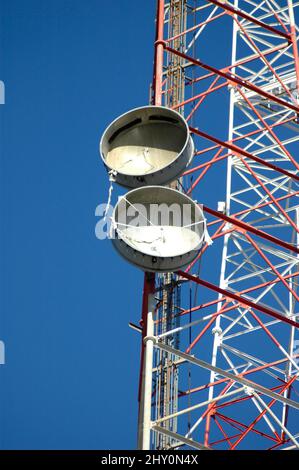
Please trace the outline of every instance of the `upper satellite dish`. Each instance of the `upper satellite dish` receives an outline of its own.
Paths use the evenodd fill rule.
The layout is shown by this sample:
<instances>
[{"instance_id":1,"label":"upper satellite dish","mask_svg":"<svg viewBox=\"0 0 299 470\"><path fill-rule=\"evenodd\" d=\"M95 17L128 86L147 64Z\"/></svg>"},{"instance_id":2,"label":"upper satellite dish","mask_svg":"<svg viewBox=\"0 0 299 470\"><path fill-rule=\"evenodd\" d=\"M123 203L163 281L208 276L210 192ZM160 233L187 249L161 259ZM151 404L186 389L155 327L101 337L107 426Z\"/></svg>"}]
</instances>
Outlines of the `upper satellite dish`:
<instances>
[{"instance_id":1,"label":"upper satellite dish","mask_svg":"<svg viewBox=\"0 0 299 470\"><path fill-rule=\"evenodd\" d=\"M121 198L115 207L112 219L112 242L117 251L128 261L146 271L159 272L173 272L186 266L194 260L203 243L205 235L205 222L202 210L199 205L187 196L174 189L158 186L146 186L131 191Z\"/></svg>"},{"instance_id":2,"label":"upper satellite dish","mask_svg":"<svg viewBox=\"0 0 299 470\"><path fill-rule=\"evenodd\" d=\"M194 146L186 121L178 112L164 107L152 106L146 106L129 111L118 118L105 130L100 143L100 154L108 171L113 170L116 174L115 179L120 185L130 188L144 186L149 184L164 185L178 178L189 164L193 156Z\"/></svg>"}]
</instances>

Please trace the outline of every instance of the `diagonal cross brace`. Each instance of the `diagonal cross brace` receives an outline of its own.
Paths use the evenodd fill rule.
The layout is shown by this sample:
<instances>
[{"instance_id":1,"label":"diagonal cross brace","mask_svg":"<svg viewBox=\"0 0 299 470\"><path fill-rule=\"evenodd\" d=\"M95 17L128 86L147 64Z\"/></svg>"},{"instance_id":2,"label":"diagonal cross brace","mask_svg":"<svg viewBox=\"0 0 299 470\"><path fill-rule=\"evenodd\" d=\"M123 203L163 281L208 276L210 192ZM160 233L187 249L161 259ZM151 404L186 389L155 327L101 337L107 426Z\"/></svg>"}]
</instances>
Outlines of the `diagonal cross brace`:
<instances>
[{"instance_id":1,"label":"diagonal cross brace","mask_svg":"<svg viewBox=\"0 0 299 470\"><path fill-rule=\"evenodd\" d=\"M161 349L174 355L182 358L189 362L194 364L205 369L212 371L219 375L221 375L234 382L239 383L271 398L286 404L291 407L299 410L299 403L295 401L280 395L263 386L237 375L235 375L220 368L200 359L196 358L195 357L157 341L158 340L154 337L149 338L154 342L154 347Z\"/></svg>"}]
</instances>

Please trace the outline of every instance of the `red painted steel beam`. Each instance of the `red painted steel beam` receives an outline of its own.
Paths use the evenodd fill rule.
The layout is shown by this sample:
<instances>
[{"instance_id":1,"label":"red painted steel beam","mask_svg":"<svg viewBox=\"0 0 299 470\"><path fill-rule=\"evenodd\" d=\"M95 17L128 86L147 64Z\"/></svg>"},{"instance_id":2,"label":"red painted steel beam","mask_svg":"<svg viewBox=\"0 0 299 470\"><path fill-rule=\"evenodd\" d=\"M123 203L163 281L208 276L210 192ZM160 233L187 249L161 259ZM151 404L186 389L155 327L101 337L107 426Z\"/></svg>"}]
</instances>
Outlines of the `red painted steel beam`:
<instances>
[{"instance_id":1,"label":"red painted steel beam","mask_svg":"<svg viewBox=\"0 0 299 470\"><path fill-rule=\"evenodd\" d=\"M269 205L273 204L273 201L269 201L253 206L249 209L245 209L236 213L232 214L231 217L235 217L246 214L253 211L258 210ZM286 194L277 198L276 197L276 201L280 201L294 197L299 195L299 191L295 191L292 193ZM209 222L208 225L209 227L216 224L221 222L218 220L214 220L216 221ZM222 235L220 233L217 237L217 238ZM212 236L216 235L216 233Z\"/></svg>"},{"instance_id":2,"label":"red painted steel beam","mask_svg":"<svg viewBox=\"0 0 299 470\"><path fill-rule=\"evenodd\" d=\"M217 419L215 415L213 417L214 421L220 430L224 437L225 438L217 441L215 441L210 443L211 446L219 444L223 442L224 442L228 443L230 447L232 446L231 439L233 439L239 436L240 434L240 433L233 436L228 436L221 425Z\"/></svg>"},{"instance_id":3,"label":"red painted steel beam","mask_svg":"<svg viewBox=\"0 0 299 470\"><path fill-rule=\"evenodd\" d=\"M239 374L240 378L254 373L260 372L264 370L272 367L286 362L290 359L286 358L285 358L269 363L267 363L244 372ZM219 385L226 382L229 379L225 378L223 378L195 388L180 392L179 397L184 396L204 390L205 390L213 386ZM294 355L293 359L298 358L299 358L299 354L295 355ZM280 387L276 387L271 390L276 390L277 388L281 388L282 385L278 386ZM222 408L226 405L222 404L221 406Z\"/></svg>"},{"instance_id":4,"label":"red painted steel beam","mask_svg":"<svg viewBox=\"0 0 299 470\"><path fill-rule=\"evenodd\" d=\"M276 268L273 264L263 252L262 250L254 240L246 233L245 232L245 236L249 243L250 243L265 262L271 269L276 275L277 277L284 285L288 290L291 295L299 302L299 298L297 294Z\"/></svg>"},{"instance_id":5,"label":"red painted steel beam","mask_svg":"<svg viewBox=\"0 0 299 470\"><path fill-rule=\"evenodd\" d=\"M216 320L218 316L222 314L224 311L227 304L227 302L225 302L223 306L218 311L213 314L211 319L210 320L200 332L193 340L186 350L185 352L188 354L190 353L196 344L200 341L203 336L210 328Z\"/></svg>"},{"instance_id":6,"label":"red painted steel beam","mask_svg":"<svg viewBox=\"0 0 299 470\"><path fill-rule=\"evenodd\" d=\"M272 94L267 92L260 88L245 80L240 78L235 75L228 73L206 64L199 60L191 57L179 51L172 48L168 47L163 40L161 43L167 51L174 54L179 56L192 63L202 68L222 77L226 79L230 82L248 89L255 92L260 95L271 101L275 102L294 111L298 114L299 112L299 107L279 98Z\"/></svg>"},{"instance_id":7,"label":"red painted steel beam","mask_svg":"<svg viewBox=\"0 0 299 470\"><path fill-rule=\"evenodd\" d=\"M233 444L232 450L234 450L241 442L246 436L262 418L267 412L267 409L264 409L258 416L247 428L237 441ZM296 374L295 376L291 378L289 382L285 385L279 394L281 395L284 391L290 387L296 379ZM274 399L267 405L269 409L270 408L275 404L277 400L275 399Z\"/></svg>"},{"instance_id":8,"label":"red painted steel beam","mask_svg":"<svg viewBox=\"0 0 299 470\"><path fill-rule=\"evenodd\" d=\"M292 96L291 92L283 82L273 66L271 64L263 53L263 52L259 50L259 49L246 30L238 19L234 17L234 19L238 25L239 28L257 53L261 59L266 65L270 70L282 87L292 100L296 103L295 99Z\"/></svg>"},{"instance_id":9,"label":"red painted steel beam","mask_svg":"<svg viewBox=\"0 0 299 470\"><path fill-rule=\"evenodd\" d=\"M234 14L239 16L254 24L258 25L258 26L286 39L290 42L291 42L291 38L290 34L288 34L273 27L259 20L243 11L239 9L235 8L227 3L221 2L217 0L206 0L210 3L214 4L228 12L228 14Z\"/></svg>"},{"instance_id":10,"label":"red painted steel beam","mask_svg":"<svg viewBox=\"0 0 299 470\"><path fill-rule=\"evenodd\" d=\"M163 55L164 51L163 42L164 20L164 0L158 0L157 7L156 41L155 44L155 60L154 83L154 99L155 105L160 106L162 105L162 91L163 69Z\"/></svg>"},{"instance_id":11,"label":"red painted steel beam","mask_svg":"<svg viewBox=\"0 0 299 470\"><path fill-rule=\"evenodd\" d=\"M222 17L227 13L223 12L210 18L189 28L174 36L167 39L168 44L169 43L185 35L198 29L202 26L207 25L207 24L216 20Z\"/></svg>"},{"instance_id":12,"label":"red painted steel beam","mask_svg":"<svg viewBox=\"0 0 299 470\"><path fill-rule=\"evenodd\" d=\"M242 402L250 400L252 399L252 395L248 395L229 401L225 402L220 404L221 403L216 404L216 411L217 413L219 409L221 409L240 403L244 403ZM270 388L271 391L275 392L282 389L281 388L287 383L284 381L283 381L277 377L276 378L277 380L281 380L282 383L280 385L273 387Z\"/></svg>"},{"instance_id":13,"label":"red painted steel beam","mask_svg":"<svg viewBox=\"0 0 299 470\"><path fill-rule=\"evenodd\" d=\"M217 412L216 415L224 421L226 422L236 429L240 430L240 431L242 430L238 429L238 426L241 426L243 429L248 427L247 426L247 425L227 416ZM258 430L252 429L252 432L256 433L263 437L267 438L270 440L277 442L277 438Z\"/></svg>"},{"instance_id":14,"label":"red painted steel beam","mask_svg":"<svg viewBox=\"0 0 299 470\"><path fill-rule=\"evenodd\" d=\"M235 68L253 61L259 58L259 57L258 53L247 58L242 59L221 69L220 70L225 72ZM266 50L262 53L266 56L273 53L288 47L289 43L284 43L280 45ZM187 83L187 85L191 85L206 78L212 77L213 73L209 73L209 74L191 80L191 78Z\"/></svg>"},{"instance_id":15,"label":"red painted steel beam","mask_svg":"<svg viewBox=\"0 0 299 470\"><path fill-rule=\"evenodd\" d=\"M276 444L272 446L265 450L268 451L276 449L281 446L287 443L288 442L290 442L290 439L286 439L286 440L281 441Z\"/></svg>"},{"instance_id":16,"label":"red painted steel beam","mask_svg":"<svg viewBox=\"0 0 299 470\"><path fill-rule=\"evenodd\" d=\"M189 127L191 132L219 145L219 146L227 148L233 152L238 156L238 154L242 155L273 170L285 175L299 182L299 175L295 174L264 160L263 159L252 154L232 143L223 141L200 130L196 128Z\"/></svg>"},{"instance_id":17,"label":"red painted steel beam","mask_svg":"<svg viewBox=\"0 0 299 470\"><path fill-rule=\"evenodd\" d=\"M268 124L261 114L256 108L250 101L242 91L241 89L237 88L238 92L243 98L255 114L259 120L270 134L285 154L293 164L297 170L299 170L299 166L297 162L292 156L285 146L278 137L273 130Z\"/></svg>"},{"instance_id":18,"label":"red painted steel beam","mask_svg":"<svg viewBox=\"0 0 299 470\"><path fill-rule=\"evenodd\" d=\"M251 136L259 134L266 130L267 129L263 127L259 127L261 128L251 131L246 134L241 135L232 139L229 143L234 143L234 142L246 139ZM208 147L196 152L195 153L196 156L200 156L205 154L211 151L218 149L220 145L217 144L210 147ZM269 125L270 128L281 126L290 122L294 122L294 118L292 117L282 121ZM194 172L197 168L197 167L190 169L183 173L183 176L187 175L190 173ZM232 154L233 153L229 153L227 154L222 156L219 160L225 158L226 158ZM205 165L209 164L209 162L207 162L202 165ZM198 168L202 168L201 164Z\"/></svg>"},{"instance_id":19,"label":"red painted steel beam","mask_svg":"<svg viewBox=\"0 0 299 470\"><path fill-rule=\"evenodd\" d=\"M226 159L230 156L234 154L233 152L229 152L223 155L217 153L209 160L201 164L189 169L184 172L182 176L186 176L194 173L200 170L200 169L208 167L209 170L212 165ZM238 140L245 139L250 136L258 134L267 129L263 127L262 128L251 132L243 136L239 136L228 143L232 143ZM219 148L224 149L218 145L216 145L211 148L206 149L203 151L197 152L196 155L201 155L209 151L219 149ZM280 123L275 123L269 126L269 128L273 128L284 124L288 122L293 121L293 117L285 120ZM277 201L280 198L276 198ZM195 186L195 184L192 185ZM217 159L216 157L217 154Z\"/></svg>"},{"instance_id":20,"label":"red painted steel beam","mask_svg":"<svg viewBox=\"0 0 299 470\"><path fill-rule=\"evenodd\" d=\"M298 233L299 233L299 229L296 224L291 218L282 206L278 203L276 199L266 185L262 180L250 166L241 155L239 157L241 160L243 164L247 169L248 171L256 181L258 183L259 187L263 189L264 191L273 202L274 204L289 223L292 228Z\"/></svg>"},{"instance_id":21,"label":"red painted steel beam","mask_svg":"<svg viewBox=\"0 0 299 470\"><path fill-rule=\"evenodd\" d=\"M210 422L216 402L214 402L215 403L210 403L207 408L202 414L200 418L202 420L206 418L206 424L204 438L204 445L208 447L209 445ZM219 395L220 396L222 396L229 390L233 383L232 381L229 381Z\"/></svg>"},{"instance_id":22,"label":"red painted steel beam","mask_svg":"<svg viewBox=\"0 0 299 470\"><path fill-rule=\"evenodd\" d=\"M293 245L256 228L245 222L224 214L208 207L203 205L204 212L208 213L231 224L244 230L252 233L255 235L265 239L271 242L289 250L296 253L299 253L299 247Z\"/></svg>"},{"instance_id":23,"label":"red painted steel beam","mask_svg":"<svg viewBox=\"0 0 299 470\"><path fill-rule=\"evenodd\" d=\"M222 218L222 224L211 237L213 241L214 240L227 234L235 230L234 228L228 230L224 230L225 222L229 222L234 226L239 226L242 230L249 231L254 234L286 248L296 253L299 253L299 248L270 235L258 229L256 229L250 225L235 218L235 216L244 214L248 210L241 211L237 213L232 216L228 216L207 207L208 206L203 206L204 211L208 212L216 217L219 213L219 219L218 218L214 221L208 223L208 226L221 222ZM202 255L206 250L208 246L207 243L202 249L193 262L186 268L186 272L189 272L197 261L201 258ZM277 199L280 200L291 197L297 194L298 192L294 193ZM253 209L258 209L263 206L274 203L271 201L262 205L253 207Z\"/></svg>"},{"instance_id":24,"label":"red painted steel beam","mask_svg":"<svg viewBox=\"0 0 299 470\"><path fill-rule=\"evenodd\" d=\"M220 156L222 151L224 150L221 147L211 160L210 162L210 166L206 166L205 168L196 179L194 182L187 191L186 194L189 195L198 184L203 177L207 172L212 164L216 162Z\"/></svg>"},{"instance_id":25,"label":"red painted steel beam","mask_svg":"<svg viewBox=\"0 0 299 470\"><path fill-rule=\"evenodd\" d=\"M206 92L200 94L193 98L198 99L198 101L192 110L186 118L186 120L188 123L190 119L197 110L202 103L208 95L209 94L216 91L216 90L226 86L226 83L223 84L219 86L215 86L219 79L219 77L216 77L206 91ZM175 109L175 108L176 107L172 108Z\"/></svg>"},{"instance_id":26,"label":"red painted steel beam","mask_svg":"<svg viewBox=\"0 0 299 470\"><path fill-rule=\"evenodd\" d=\"M286 317L275 311L267 307L257 303L255 303L237 294L231 292L215 285L207 281L190 274L180 270L177 273L177 274L189 280L209 289L221 294L227 298L232 299L248 307L259 311L264 314L268 315L281 321L289 324L299 329L299 323L291 319Z\"/></svg>"},{"instance_id":27,"label":"red painted steel beam","mask_svg":"<svg viewBox=\"0 0 299 470\"><path fill-rule=\"evenodd\" d=\"M206 91L199 93L199 94L185 100L181 103L179 103L171 108L175 110L190 103L199 99L201 99L199 103L197 103L196 108L196 109L191 110L195 112L202 103L203 101L208 95L213 93L223 88L227 87L228 83L227 82L223 82L222 84L212 87L212 84ZM213 85L218 79L219 81L219 77L216 77L213 82ZM190 119L189 115L186 119L188 122Z\"/></svg>"},{"instance_id":28,"label":"red painted steel beam","mask_svg":"<svg viewBox=\"0 0 299 470\"><path fill-rule=\"evenodd\" d=\"M205 308L210 307L216 304L226 301L226 297L221 297L211 301L207 302L191 308L192 309L182 310L177 316L183 316L196 311L202 310ZM266 287L270 285L279 283L280 281L277 277L276 279L259 284L243 290L238 293L241 295L246 294L250 292ZM285 280L293 278L299 276L299 270L293 273L285 276L283 276ZM222 311L225 312L235 309L240 305L234 305L226 308Z\"/></svg>"}]
</instances>

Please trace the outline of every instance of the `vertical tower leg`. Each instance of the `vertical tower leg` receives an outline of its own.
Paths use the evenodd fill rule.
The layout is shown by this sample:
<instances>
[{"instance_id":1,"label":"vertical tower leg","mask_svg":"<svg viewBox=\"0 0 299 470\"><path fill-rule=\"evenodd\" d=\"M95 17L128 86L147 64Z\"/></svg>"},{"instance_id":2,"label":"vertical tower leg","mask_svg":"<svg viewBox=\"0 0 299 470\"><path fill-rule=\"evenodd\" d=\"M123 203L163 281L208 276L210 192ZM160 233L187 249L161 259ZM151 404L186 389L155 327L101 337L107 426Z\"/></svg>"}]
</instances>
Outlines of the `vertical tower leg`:
<instances>
[{"instance_id":1,"label":"vertical tower leg","mask_svg":"<svg viewBox=\"0 0 299 470\"><path fill-rule=\"evenodd\" d=\"M142 344L141 367L141 378L140 387L139 408L138 431L138 448L141 450L150 450L151 412L152 388L153 347L153 342L152 338L154 334L154 324L153 320L155 308L154 283L154 277L149 277L146 273L145 278L145 286L143 304L143 327Z\"/></svg>"}]
</instances>

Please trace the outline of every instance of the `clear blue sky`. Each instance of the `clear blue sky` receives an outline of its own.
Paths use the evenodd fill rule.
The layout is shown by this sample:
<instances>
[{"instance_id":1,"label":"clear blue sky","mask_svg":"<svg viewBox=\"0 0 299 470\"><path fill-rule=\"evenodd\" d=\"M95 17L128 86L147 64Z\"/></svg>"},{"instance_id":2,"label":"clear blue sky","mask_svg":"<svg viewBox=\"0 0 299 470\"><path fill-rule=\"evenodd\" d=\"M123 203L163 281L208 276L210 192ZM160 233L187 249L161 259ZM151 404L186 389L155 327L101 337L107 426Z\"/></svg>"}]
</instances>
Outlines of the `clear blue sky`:
<instances>
[{"instance_id":1,"label":"clear blue sky","mask_svg":"<svg viewBox=\"0 0 299 470\"><path fill-rule=\"evenodd\" d=\"M108 187L107 178L98 155L98 140L106 125L119 114L130 108L147 103L152 70L155 1L125 0L0 0L0 79L6 83L6 104L0 108L1 130L1 292L0 338L6 343L6 365L0 367L0 447L5 449L82 448L134 448L136 443L137 393L139 350L139 335L128 328L128 321L139 321L141 299L142 273L119 259L108 241L98 241L94 234L96 204L106 200Z\"/></svg>"}]
</instances>

